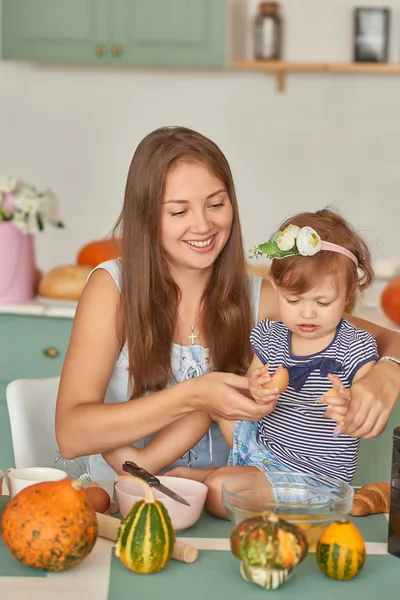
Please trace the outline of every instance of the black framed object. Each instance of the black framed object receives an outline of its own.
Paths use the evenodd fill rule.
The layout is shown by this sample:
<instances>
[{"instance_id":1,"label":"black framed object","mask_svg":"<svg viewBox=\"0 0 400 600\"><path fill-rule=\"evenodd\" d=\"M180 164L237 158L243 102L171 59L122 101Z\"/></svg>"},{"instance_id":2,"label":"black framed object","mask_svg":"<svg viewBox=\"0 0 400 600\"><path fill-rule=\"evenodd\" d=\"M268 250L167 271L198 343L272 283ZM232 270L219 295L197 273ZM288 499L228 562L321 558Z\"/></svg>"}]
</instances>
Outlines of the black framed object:
<instances>
[{"instance_id":1,"label":"black framed object","mask_svg":"<svg viewBox=\"0 0 400 600\"><path fill-rule=\"evenodd\" d=\"M388 62L389 32L390 20L390 9L386 8L375 8L371 7L365 8L355 8L354 15L354 62L374 62L383 63Z\"/></svg>"}]
</instances>

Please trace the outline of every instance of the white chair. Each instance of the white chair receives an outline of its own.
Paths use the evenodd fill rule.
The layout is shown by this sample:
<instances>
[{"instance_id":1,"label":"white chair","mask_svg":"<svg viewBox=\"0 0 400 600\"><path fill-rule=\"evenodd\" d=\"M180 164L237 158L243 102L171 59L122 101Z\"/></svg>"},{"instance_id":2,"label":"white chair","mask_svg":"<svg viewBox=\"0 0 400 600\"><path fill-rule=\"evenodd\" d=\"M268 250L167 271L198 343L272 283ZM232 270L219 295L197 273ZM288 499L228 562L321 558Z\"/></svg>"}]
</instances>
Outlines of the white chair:
<instances>
[{"instance_id":1,"label":"white chair","mask_svg":"<svg viewBox=\"0 0 400 600\"><path fill-rule=\"evenodd\" d=\"M58 448L55 433L55 409L60 377L37 379L17 379L8 384L6 391L6 399L10 422L13 449L16 469L35 466L48 467L52 466Z\"/></svg>"}]
</instances>

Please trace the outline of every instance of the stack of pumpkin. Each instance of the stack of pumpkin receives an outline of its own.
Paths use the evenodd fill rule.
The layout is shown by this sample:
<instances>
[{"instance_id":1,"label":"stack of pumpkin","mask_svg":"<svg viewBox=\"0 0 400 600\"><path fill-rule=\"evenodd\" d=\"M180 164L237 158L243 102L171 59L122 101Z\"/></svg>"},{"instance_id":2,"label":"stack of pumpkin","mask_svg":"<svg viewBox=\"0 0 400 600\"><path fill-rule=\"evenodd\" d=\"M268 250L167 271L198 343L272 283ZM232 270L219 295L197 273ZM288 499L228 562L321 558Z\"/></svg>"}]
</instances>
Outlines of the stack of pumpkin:
<instances>
[{"instance_id":1,"label":"stack of pumpkin","mask_svg":"<svg viewBox=\"0 0 400 600\"><path fill-rule=\"evenodd\" d=\"M101 263L121 256L121 241L118 237L90 242L83 246L79 251L76 260L76 264L70 265L62 265L54 268L42 276L39 282L38 288L38 292L41 296L54 299L76 301L79 299L91 270Z\"/></svg>"}]
</instances>

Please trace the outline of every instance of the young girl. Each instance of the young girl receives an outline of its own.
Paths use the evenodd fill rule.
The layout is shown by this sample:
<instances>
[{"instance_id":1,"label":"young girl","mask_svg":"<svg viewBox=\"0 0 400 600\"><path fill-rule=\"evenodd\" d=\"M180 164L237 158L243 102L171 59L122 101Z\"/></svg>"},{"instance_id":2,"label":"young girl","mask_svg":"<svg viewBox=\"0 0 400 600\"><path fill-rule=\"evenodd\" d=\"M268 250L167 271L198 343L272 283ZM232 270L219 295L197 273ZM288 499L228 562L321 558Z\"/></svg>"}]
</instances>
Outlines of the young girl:
<instances>
[{"instance_id":1,"label":"young girl","mask_svg":"<svg viewBox=\"0 0 400 600\"><path fill-rule=\"evenodd\" d=\"M330 210L323 210L315 213L302 213L291 218L265 243L255 249L255 255L264 254L272 258L270 276L278 298L281 321L262 320L253 330L250 336L254 357L248 372L250 393L256 402L268 404L268 414L257 422L239 420L235 423L215 417L231 449L229 466L256 468L266 471L292 471L331 476L349 483L356 471L359 439L340 434L339 425L331 419L323 418L327 407L323 398L335 386L337 419L346 414L353 383L369 371L378 359L376 341L368 332L358 329L342 316L347 305L353 304L359 291L366 289L373 281L370 255L365 243L357 233L342 217ZM141 466L156 472L174 460L176 452L182 452L203 435L212 417L205 414L201 418L187 417L161 433L143 450L122 449L105 457L117 471L130 452ZM209 486L214 481L213 487L233 471L228 467L215 471L207 470L174 469L168 474L204 479ZM285 391L262 387L269 381L268 374L283 366L289 371L289 385ZM214 496L213 513L223 515L223 510Z\"/></svg>"}]
</instances>

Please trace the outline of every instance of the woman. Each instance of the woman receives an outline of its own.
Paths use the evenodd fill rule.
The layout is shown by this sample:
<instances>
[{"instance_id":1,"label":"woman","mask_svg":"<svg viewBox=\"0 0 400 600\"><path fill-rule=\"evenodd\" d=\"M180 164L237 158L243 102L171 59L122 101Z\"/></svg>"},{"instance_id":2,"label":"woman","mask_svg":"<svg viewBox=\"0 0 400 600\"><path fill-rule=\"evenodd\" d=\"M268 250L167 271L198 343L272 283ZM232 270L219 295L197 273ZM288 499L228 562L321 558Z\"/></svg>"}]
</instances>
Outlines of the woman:
<instances>
[{"instance_id":1,"label":"woman","mask_svg":"<svg viewBox=\"0 0 400 600\"><path fill-rule=\"evenodd\" d=\"M231 172L225 157L215 144L197 132L179 127L155 130L138 145L129 170L123 207L117 226L122 235L123 261L104 263L91 274L79 303L61 378L56 415L56 432L60 450L66 459L90 454L93 478L106 479L116 475L99 455L128 444L148 442L153 434L190 413L200 410L231 420L257 420L263 417L266 409L249 398L247 378L243 377L251 357L249 334L253 324L264 318L279 319L276 297L270 283L246 273L237 202ZM380 362L353 386L351 405L343 432L359 437L374 437L384 429L400 390L400 366L391 359ZM226 464L228 449L215 423L208 434L175 465L206 467ZM400 335L356 318L348 317L354 324L367 330L376 338L380 355L400 356ZM333 398L326 415L335 419L335 403Z\"/></svg>"}]
</instances>

